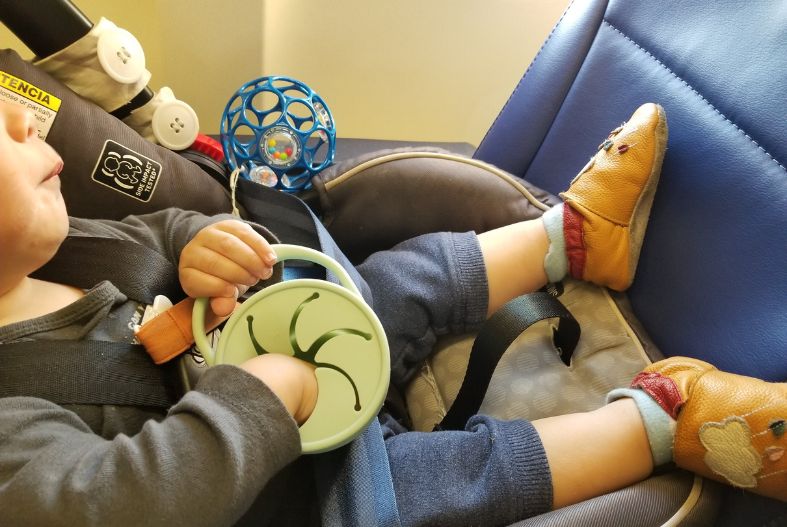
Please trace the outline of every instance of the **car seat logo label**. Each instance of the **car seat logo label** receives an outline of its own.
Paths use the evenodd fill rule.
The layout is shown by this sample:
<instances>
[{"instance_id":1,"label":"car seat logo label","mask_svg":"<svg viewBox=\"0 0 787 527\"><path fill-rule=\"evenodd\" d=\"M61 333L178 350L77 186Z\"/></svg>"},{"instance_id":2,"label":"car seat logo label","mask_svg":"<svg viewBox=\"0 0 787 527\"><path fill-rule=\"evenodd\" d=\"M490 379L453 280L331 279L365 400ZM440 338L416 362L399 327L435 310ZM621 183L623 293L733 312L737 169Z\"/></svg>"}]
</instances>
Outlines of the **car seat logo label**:
<instances>
[{"instance_id":1,"label":"car seat logo label","mask_svg":"<svg viewBox=\"0 0 787 527\"><path fill-rule=\"evenodd\" d=\"M32 112L37 122L38 135L40 139L45 140L60 108L61 99L20 78L0 70L0 100L19 105L26 108Z\"/></svg>"},{"instance_id":2,"label":"car seat logo label","mask_svg":"<svg viewBox=\"0 0 787 527\"><path fill-rule=\"evenodd\" d=\"M161 164L112 140L107 140L92 174L92 179L97 182L141 201L148 202L152 196L159 178L162 168Z\"/></svg>"}]
</instances>

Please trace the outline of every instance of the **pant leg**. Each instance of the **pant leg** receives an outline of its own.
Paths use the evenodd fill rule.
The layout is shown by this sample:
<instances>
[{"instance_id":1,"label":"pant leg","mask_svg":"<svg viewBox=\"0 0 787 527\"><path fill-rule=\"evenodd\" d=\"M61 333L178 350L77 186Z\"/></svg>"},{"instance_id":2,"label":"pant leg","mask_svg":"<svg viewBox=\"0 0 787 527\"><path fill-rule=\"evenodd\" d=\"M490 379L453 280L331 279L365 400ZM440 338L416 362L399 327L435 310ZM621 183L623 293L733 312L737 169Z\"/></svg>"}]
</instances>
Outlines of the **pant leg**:
<instances>
[{"instance_id":1,"label":"pant leg","mask_svg":"<svg viewBox=\"0 0 787 527\"><path fill-rule=\"evenodd\" d=\"M438 525L465 526L486 526L508 525L516 521L549 511L552 504L552 486L550 470L540 438L531 423L522 420L500 421L484 416L475 416L468 421L465 431L421 432L394 433L396 422L391 429L383 422L386 446L396 499L403 527Z\"/></svg>"},{"instance_id":2,"label":"pant leg","mask_svg":"<svg viewBox=\"0 0 787 527\"><path fill-rule=\"evenodd\" d=\"M401 388L418 371L424 359L430 355L438 336L450 333L457 334L477 330L485 319L488 303L488 284L483 259L476 235L469 233L431 233L402 242L390 250L373 254L356 268L372 290L373 306L386 332L391 352L392 382Z\"/></svg>"},{"instance_id":3,"label":"pant leg","mask_svg":"<svg viewBox=\"0 0 787 527\"><path fill-rule=\"evenodd\" d=\"M462 526L467 525L503 525L550 510L552 501L551 476L541 440L528 421L501 421L482 416L472 417L464 431L408 432L390 416L382 415L381 421L400 517L404 526L440 525ZM392 382L402 386L417 372L421 364L431 353L438 336L449 333L457 334L477 330L485 320L488 303L488 283L480 247L474 233L432 233L408 240L389 250L374 254L357 268L370 287L375 311L386 330L392 357Z\"/></svg>"}]
</instances>

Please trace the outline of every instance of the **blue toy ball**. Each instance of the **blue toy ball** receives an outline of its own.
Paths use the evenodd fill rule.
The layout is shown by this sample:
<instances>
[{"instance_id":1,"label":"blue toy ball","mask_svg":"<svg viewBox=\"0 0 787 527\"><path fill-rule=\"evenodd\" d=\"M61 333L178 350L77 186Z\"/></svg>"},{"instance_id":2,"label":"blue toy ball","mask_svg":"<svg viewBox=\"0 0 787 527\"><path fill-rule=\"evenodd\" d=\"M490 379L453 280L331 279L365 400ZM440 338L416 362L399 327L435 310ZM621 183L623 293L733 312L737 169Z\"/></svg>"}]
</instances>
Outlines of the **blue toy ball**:
<instances>
[{"instance_id":1,"label":"blue toy ball","mask_svg":"<svg viewBox=\"0 0 787 527\"><path fill-rule=\"evenodd\" d=\"M221 138L226 160L232 170L240 169L242 176L258 183L288 192L297 192L311 187L311 178L333 162L336 143L334 121L326 104L311 88L297 80L280 76L271 76L257 79L244 84L229 101L222 116L221 129Z\"/></svg>"}]
</instances>

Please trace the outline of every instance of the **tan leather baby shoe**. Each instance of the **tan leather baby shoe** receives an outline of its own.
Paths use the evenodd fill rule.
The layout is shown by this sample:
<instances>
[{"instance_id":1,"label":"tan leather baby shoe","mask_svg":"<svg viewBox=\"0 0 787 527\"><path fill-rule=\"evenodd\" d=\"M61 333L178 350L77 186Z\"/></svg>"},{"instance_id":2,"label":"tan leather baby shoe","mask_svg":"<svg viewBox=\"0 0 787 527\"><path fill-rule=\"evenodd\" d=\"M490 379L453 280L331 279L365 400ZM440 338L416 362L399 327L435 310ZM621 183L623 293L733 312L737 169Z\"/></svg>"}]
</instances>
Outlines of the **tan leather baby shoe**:
<instances>
[{"instance_id":1,"label":"tan leather baby shoe","mask_svg":"<svg viewBox=\"0 0 787 527\"><path fill-rule=\"evenodd\" d=\"M627 122L611 132L594 156L561 196L568 206L564 206L564 229L570 274L574 277L621 291L629 287L634 277L655 191L659 178L667 140L666 116L662 107L649 102L639 107Z\"/></svg>"},{"instance_id":2,"label":"tan leather baby shoe","mask_svg":"<svg viewBox=\"0 0 787 527\"><path fill-rule=\"evenodd\" d=\"M685 357L674 357L653 364L636 377L631 386L644 390L677 421L673 447L673 458L677 465L700 475L766 496L787 502L787 383L769 383L758 379L722 372L705 362Z\"/></svg>"}]
</instances>

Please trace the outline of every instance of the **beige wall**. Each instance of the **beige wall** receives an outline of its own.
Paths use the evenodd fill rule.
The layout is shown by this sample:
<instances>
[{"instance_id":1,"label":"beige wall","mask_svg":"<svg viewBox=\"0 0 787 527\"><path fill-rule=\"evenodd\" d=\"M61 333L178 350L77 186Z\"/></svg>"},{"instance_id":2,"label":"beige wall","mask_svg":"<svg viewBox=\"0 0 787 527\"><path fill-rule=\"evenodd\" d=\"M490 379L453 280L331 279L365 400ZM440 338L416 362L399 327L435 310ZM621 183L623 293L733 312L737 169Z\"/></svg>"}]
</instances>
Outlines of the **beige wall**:
<instances>
[{"instance_id":1,"label":"beige wall","mask_svg":"<svg viewBox=\"0 0 787 527\"><path fill-rule=\"evenodd\" d=\"M435 141L465 141L477 145L566 6L569 0L297 0L78 0L74 3L94 22L102 15L135 34L145 49L153 87L170 86L179 98L191 103L200 117L202 131L216 134L224 104L242 83L262 75L285 75L305 81L326 100L335 118L339 137ZM0 43L30 57L26 48L4 29L0 27Z\"/></svg>"}]
</instances>

